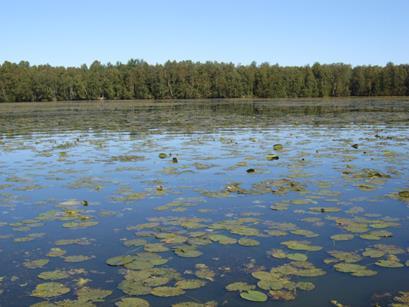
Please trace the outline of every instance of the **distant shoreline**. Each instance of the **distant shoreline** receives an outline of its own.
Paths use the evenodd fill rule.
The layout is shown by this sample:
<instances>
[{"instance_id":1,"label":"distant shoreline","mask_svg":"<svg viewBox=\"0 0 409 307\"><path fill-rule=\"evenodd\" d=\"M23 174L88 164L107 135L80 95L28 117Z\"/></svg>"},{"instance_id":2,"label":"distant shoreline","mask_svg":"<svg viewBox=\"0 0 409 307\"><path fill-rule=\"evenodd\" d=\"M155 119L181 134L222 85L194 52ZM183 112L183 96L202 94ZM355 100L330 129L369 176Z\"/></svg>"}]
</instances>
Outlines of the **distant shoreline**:
<instances>
[{"instance_id":1,"label":"distant shoreline","mask_svg":"<svg viewBox=\"0 0 409 307\"><path fill-rule=\"evenodd\" d=\"M6 102L0 102L0 106L9 105L34 105L32 104L40 105L44 105L48 104L52 105L65 104L93 104L98 105L121 104L131 103L139 105L173 104L177 103L182 104L190 102L194 103L207 102L239 103L252 102L278 103L279 102L325 102L325 101L330 102L350 101L355 100L366 101L370 100L377 101L391 100L406 101L409 103L409 96L346 96L344 97L306 97L284 98L204 98L197 98L193 99L191 98L181 99L177 98L173 99L169 98L159 99L132 99L90 100L68 100L46 101L28 101Z\"/></svg>"},{"instance_id":2,"label":"distant shoreline","mask_svg":"<svg viewBox=\"0 0 409 307\"><path fill-rule=\"evenodd\" d=\"M341 63L329 64L316 63L311 66L282 66L265 63L261 64L239 65L228 63L208 62L204 63L187 61L175 62L168 61L164 64L151 65L141 60L131 60L126 64L119 63L105 65L95 61L91 66L71 67L55 67L48 65L31 66L28 62L13 63L5 62L0 65L0 102L78 101L101 100L105 101L124 100L215 99L252 99L289 98L367 97L409 96L409 64L396 65L390 62L385 66L353 66Z\"/></svg>"}]
</instances>

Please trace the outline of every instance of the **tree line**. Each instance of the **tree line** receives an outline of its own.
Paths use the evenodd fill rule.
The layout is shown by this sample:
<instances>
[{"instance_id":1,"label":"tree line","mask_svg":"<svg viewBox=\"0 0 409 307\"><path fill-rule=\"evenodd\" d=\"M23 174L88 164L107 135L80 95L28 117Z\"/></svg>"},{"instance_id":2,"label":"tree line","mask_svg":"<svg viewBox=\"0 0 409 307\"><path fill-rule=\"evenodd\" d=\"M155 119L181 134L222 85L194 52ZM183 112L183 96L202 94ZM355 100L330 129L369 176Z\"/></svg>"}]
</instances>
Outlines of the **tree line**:
<instances>
[{"instance_id":1,"label":"tree line","mask_svg":"<svg viewBox=\"0 0 409 307\"><path fill-rule=\"evenodd\" d=\"M324 65L317 63L311 66L282 66L265 63L258 65L254 62L249 65L235 65L231 63L180 61L182 62L169 61L164 64L151 65L144 61L131 59L128 63L102 64L98 61L93 62L90 66L84 65L80 67L55 67L48 65L31 65L25 61L18 63L5 62L0 65L0 102L47 101L113 99L184 99L207 98L274 98L319 97L372 96L409 96L409 65L396 65L389 63L385 66L354 66L340 63Z\"/></svg>"}]
</instances>

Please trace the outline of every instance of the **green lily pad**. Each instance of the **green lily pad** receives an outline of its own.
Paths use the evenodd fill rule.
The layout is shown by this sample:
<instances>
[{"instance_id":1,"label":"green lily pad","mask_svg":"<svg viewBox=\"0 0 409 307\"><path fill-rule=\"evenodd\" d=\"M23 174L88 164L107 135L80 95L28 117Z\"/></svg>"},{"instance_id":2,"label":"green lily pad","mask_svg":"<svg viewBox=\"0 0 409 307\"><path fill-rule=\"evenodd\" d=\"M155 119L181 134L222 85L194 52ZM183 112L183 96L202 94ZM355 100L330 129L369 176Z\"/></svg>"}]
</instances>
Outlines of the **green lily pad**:
<instances>
[{"instance_id":1,"label":"green lily pad","mask_svg":"<svg viewBox=\"0 0 409 307\"><path fill-rule=\"evenodd\" d=\"M103 302L106 297L112 294L111 290L100 289L94 288L84 287L77 290L76 294L78 297L78 301L87 302Z\"/></svg>"},{"instance_id":2,"label":"green lily pad","mask_svg":"<svg viewBox=\"0 0 409 307\"><path fill-rule=\"evenodd\" d=\"M270 154L266 155L266 158L268 161L277 160L279 159L279 156L275 154Z\"/></svg>"},{"instance_id":3,"label":"green lily pad","mask_svg":"<svg viewBox=\"0 0 409 307\"><path fill-rule=\"evenodd\" d=\"M377 272L369 269L365 266L353 263L346 263L342 262L334 265L334 267L337 271L346 273L350 273L354 276L359 277L368 277L373 276L377 274Z\"/></svg>"},{"instance_id":4,"label":"green lily pad","mask_svg":"<svg viewBox=\"0 0 409 307\"><path fill-rule=\"evenodd\" d=\"M311 243L307 241L299 241L291 240L290 241L280 242L288 248L294 250L313 251L318 251L322 249L322 247L309 244Z\"/></svg>"},{"instance_id":5,"label":"green lily pad","mask_svg":"<svg viewBox=\"0 0 409 307\"><path fill-rule=\"evenodd\" d=\"M64 285L60 283L54 282L48 282L46 283L38 284L34 290L32 291L31 296L42 298L49 298L58 296L66 294L70 292L70 288L69 288Z\"/></svg>"},{"instance_id":6,"label":"green lily pad","mask_svg":"<svg viewBox=\"0 0 409 307\"><path fill-rule=\"evenodd\" d=\"M291 254L287 254L287 258L294 261L306 261L308 260L308 256L304 255L306 254L296 253L289 253Z\"/></svg>"},{"instance_id":7,"label":"green lily pad","mask_svg":"<svg viewBox=\"0 0 409 307\"><path fill-rule=\"evenodd\" d=\"M351 240L355 237L354 236L353 234L335 234L337 235L332 235L330 238L335 241L344 241Z\"/></svg>"},{"instance_id":8,"label":"green lily pad","mask_svg":"<svg viewBox=\"0 0 409 307\"><path fill-rule=\"evenodd\" d=\"M249 247L253 246L257 246L261 243L258 241L253 239L245 238L241 238L238 240L238 244L240 245Z\"/></svg>"},{"instance_id":9,"label":"green lily pad","mask_svg":"<svg viewBox=\"0 0 409 307\"><path fill-rule=\"evenodd\" d=\"M283 145L281 144L274 144L273 147L274 150L279 151L283 150Z\"/></svg>"},{"instance_id":10,"label":"green lily pad","mask_svg":"<svg viewBox=\"0 0 409 307\"><path fill-rule=\"evenodd\" d=\"M237 240L233 238L229 237L225 235L217 234L211 234L210 236L209 234L209 239L215 242L217 242L223 245L228 245L237 243Z\"/></svg>"},{"instance_id":11,"label":"green lily pad","mask_svg":"<svg viewBox=\"0 0 409 307\"><path fill-rule=\"evenodd\" d=\"M181 257L191 258L198 257L202 255L202 252L199 251L193 247L189 246L183 247L185 246L181 246L174 249L174 253L177 255Z\"/></svg>"},{"instance_id":12,"label":"green lily pad","mask_svg":"<svg viewBox=\"0 0 409 307\"><path fill-rule=\"evenodd\" d=\"M26 268L33 269L41 268L42 267L49 263L49 260L47 259L36 259L38 260L27 261L23 263L23 264Z\"/></svg>"},{"instance_id":13,"label":"green lily pad","mask_svg":"<svg viewBox=\"0 0 409 307\"><path fill-rule=\"evenodd\" d=\"M147 244L144 246L144 250L148 252L159 253L169 251L169 248L160 243L149 243L151 244Z\"/></svg>"},{"instance_id":14,"label":"green lily pad","mask_svg":"<svg viewBox=\"0 0 409 307\"><path fill-rule=\"evenodd\" d=\"M218 305L218 303L214 301L204 302L206 303L200 303L191 301L188 301L184 302L172 304L172 307L217 307Z\"/></svg>"},{"instance_id":15,"label":"green lily pad","mask_svg":"<svg viewBox=\"0 0 409 307\"><path fill-rule=\"evenodd\" d=\"M152 289L151 292L152 295L160 297L172 297L181 295L185 293L186 292L182 289L177 287L167 287L163 286L165 287L157 287Z\"/></svg>"},{"instance_id":16,"label":"green lily pad","mask_svg":"<svg viewBox=\"0 0 409 307\"><path fill-rule=\"evenodd\" d=\"M151 293L152 288L143 284L142 282L136 282L133 280L123 280L117 287L121 290L126 294L131 295L146 295Z\"/></svg>"},{"instance_id":17,"label":"green lily pad","mask_svg":"<svg viewBox=\"0 0 409 307\"><path fill-rule=\"evenodd\" d=\"M58 280L67 278L71 275L64 271L60 270L56 270L54 271L49 271L43 272L38 275L38 278L45 280Z\"/></svg>"},{"instance_id":18,"label":"green lily pad","mask_svg":"<svg viewBox=\"0 0 409 307\"><path fill-rule=\"evenodd\" d=\"M281 290L270 290L269 293L274 300L279 300L290 301L295 299L295 295L293 291Z\"/></svg>"},{"instance_id":19,"label":"green lily pad","mask_svg":"<svg viewBox=\"0 0 409 307\"><path fill-rule=\"evenodd\" d=\"M375 262L375 264L381 267L390 268L400 268L404 267L404 264L401 263L399 259L399 258L394 255L390 255L385 259L381 259Z\"/></svg>"},{"instance_id":20,"label":"green lily pad","mask_svg":"<svg viewBox=\"0 0 409 307\"><path fill-rule=\"evenodd\" d=\"M202 287L206 285L206 282L202 280L198 279L187 279L185 280L181 280L177 282L176 283L176 287L178 287L184 290L201 288Z\"/></svg>"},{"instance_id":21,"label":"green lily pad","mask_svg":"<svg viewBox=\"0 0 409 307\"><path fill-rule=\"evenodd\" d=\"M66 252L66 251L60 248L51 248L48 254L46 255L49 257L59 257L63 256Z\"/></svg>"},{"instance_id":22,"label":"green lily pad","mask_svg":"<svg viewBox=\"0 0 409 307\"><path fill-rule=\"evenodd\" d=\"M249 291L241 292L240 295L241 297L246 300L256 302L263 302L267 301L267 295L262 292L254 290L247 290Z\"/></svg>"},{"instance_id":23,"label":"green lily pad","mask_svg":"<svg viewBox=\"0 0 409 307\"><path fill-rule=\"evenodd\" d=\"M315 285L311 282L297 282L296 285L297 288L304 291L311 291L315 289Z\"/></svg>"},{"instance_id":24,"label":"green lily pad","mask_svg":"<svg viewBox=\"0 0 409 307\"><path fill-rule=\"evenodd\" d=\"M122 298L122 299L114 304L118 307L148 307L150 306L149 302L143 299L139 298Z\"/></svg>"},{"instance_id":25,"label":"green lily pad","mask_svg":"<svg viewBox=\"0 0 409 307\"><path fill-rule=\"evenodd\" d=\"M64 262L72 263L76 263L86 261L91 259L94 257L83 255L73 255L69 256L65 256L64 258Z\"/></svg>"},{"instance_id":26,"label":"green lily pad","mask_svg":"<svg viewBox=\"0 0 409 307\"><path fill-rule=\"evenodd\" d=\"M126 264L130 263L135 260L135 258L131 256L127 255L125 256L118 256L110 258L106 260L106 263L111 266L122 266Z\"/></svg>"},{"instance_id":27,"label":"green lily pad","mask_svg":"<svg viewBox=\"0 0 409 307\"><path fill-rule=\"evenodd\" d=\"M226 287L225 287L227 291L238 291L242 292L243 291L247 291L252 290L256 288L255 285L252 285L245 282L236 282L228 284Z\"/></svg>"}]
</instances>

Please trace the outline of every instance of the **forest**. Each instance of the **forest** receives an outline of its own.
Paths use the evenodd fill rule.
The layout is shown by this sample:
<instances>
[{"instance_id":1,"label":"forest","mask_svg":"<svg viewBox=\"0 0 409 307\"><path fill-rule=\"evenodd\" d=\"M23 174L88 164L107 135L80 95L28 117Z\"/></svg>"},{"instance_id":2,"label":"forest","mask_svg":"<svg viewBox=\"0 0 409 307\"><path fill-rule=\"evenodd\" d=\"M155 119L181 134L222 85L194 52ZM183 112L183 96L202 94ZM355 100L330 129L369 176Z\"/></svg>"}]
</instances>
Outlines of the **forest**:
<instances>
[{"instance_id":1,"label":"forest","mask_svg":"<svg viewBox=\"0 0 409 307\"><path fill-rule=\"evenodd\" d=\"M77 67L55 67L48 65L31 65L25 61L18 63L5 62L0 65L0 102L25 102L112 99L184 99L207 98L275 98L320 97L372 96L409 96L409 64L396 65L391 62L384 66L354 66L340 63L330 64L315 64L311 66L282 66L265 63L261 64L239 65L215 62L169 61L164 64L149 64L142 60L130 59L128 63L104 64L95 60L90 66L84 65Z\"/></svg>"}]
</instances>

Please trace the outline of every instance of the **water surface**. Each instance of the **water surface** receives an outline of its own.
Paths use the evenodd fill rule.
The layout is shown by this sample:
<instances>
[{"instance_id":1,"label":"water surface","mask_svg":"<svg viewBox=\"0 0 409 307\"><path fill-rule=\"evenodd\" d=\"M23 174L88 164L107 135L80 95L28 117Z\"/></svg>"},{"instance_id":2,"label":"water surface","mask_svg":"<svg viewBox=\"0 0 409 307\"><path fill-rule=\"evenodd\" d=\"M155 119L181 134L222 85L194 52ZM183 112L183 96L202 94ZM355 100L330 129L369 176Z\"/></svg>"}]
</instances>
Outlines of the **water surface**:
<instances>
[{"instance_id":1,"label":"water surface","mask_svg":"<svg viewBox=\"0 0 409 307\"><path fill-rule=\"evenodd\" d=\"M409 291L408 192L409 186L409 101L402 99L377 99L304 100L208 100L198 101L0 104L0 306L93 306L112 306L129 297L139 297L154 306L166 306L186 302L201 304L231 306L331 306L331 299L349 306L388 305L397 300L400 291ZM228 287L241 289L227 292L226 287L236 282L247 283ZM252 295L265 302L250 302Z\"/></svg>"}]
</instances>

